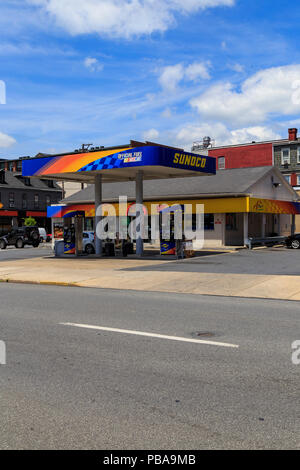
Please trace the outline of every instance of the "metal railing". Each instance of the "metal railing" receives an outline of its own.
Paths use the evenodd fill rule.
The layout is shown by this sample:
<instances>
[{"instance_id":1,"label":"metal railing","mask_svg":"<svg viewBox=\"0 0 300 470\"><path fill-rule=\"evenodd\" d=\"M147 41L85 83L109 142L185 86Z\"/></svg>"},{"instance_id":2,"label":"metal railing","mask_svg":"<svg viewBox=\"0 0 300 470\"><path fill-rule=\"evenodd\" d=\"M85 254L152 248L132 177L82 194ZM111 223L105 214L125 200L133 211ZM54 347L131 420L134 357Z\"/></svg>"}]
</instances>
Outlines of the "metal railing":
<instances>
[{"instance_id":1,"label":"metal railing","mask_svg":"<svg viewBox=\"0 0 300 470\"><path fill-rule=\"evenodd\" d=\"M284 245L285 243L286 237L284 236L276 236L274 237L249 237L249 240L248 247L250 250L255 246L265 246Z\"/></svg>"}]
</instances>

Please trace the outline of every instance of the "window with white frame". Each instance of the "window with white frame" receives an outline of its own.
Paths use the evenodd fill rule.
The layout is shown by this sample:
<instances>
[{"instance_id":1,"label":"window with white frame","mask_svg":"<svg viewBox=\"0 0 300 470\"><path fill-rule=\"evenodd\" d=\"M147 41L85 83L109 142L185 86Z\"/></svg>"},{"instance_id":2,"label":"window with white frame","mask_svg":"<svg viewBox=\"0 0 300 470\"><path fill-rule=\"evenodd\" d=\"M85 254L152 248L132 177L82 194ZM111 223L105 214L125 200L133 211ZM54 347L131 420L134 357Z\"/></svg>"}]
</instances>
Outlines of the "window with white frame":
<instances>
[{"instance_id":1,"label":"window with white frame","mask_svg":"<svg viewBox=\"0 0 300 470\"><path fill-rule=\"evenodd\" d=\"M299 163L300 165L300 147L298 147L297 152L297 163Z\"/></svg>"},{"instance_id":2,"label":"window with white frame","mask_svg":"<svg viewBox=\"0 0 300 470\"><path fill-rule=\"evenodd\" d=\"M297 186L300 186L300 174L298 174L297 177Z\"/></svg>"},{"instance_id":3,"label":"window with white frame","mask_svg":"<svg viewBox=\"0 0 300 470\"><path fill-rule=\"evenodd\" d=\"M291 175L284 175L284 177L289 184L291 184Z\"/></svg>"},{"instance_id":4,"label":"window with white frame","mask_svg":"<svg viewBox=\"0 0 300 470\"><path fill-rule=\"evenodd\" d=\"M22 196L22 209L27 209L27 194L24 193Z\"/></svg>"},{"instance_id":5,"label":"window with white frame","mask_svg":"<svg viewBox=\"0 0 300 470\"><path fill-rule=\"evenodd\" d=\"M225 169L225 158L224 156L220 156L219 158L218 156L218 169L221 170L221 169Z\"/></svg>"},{"instance_id":6,"label":"window with white frame","mask_svg":"<svg viewBox=\"0 0 300 470\"><path fill-rule=\"evenodd\" d=\"M34 209L38 209L39 207L39 196L40 195L36 194L34 196Z\"/></svg>"},{"instance_id":7,"label":"window with white frame","mask_svg":"<svg viewBox=\"0 0 300 470\"><path fill-rule=\"evenodd\" d=\"M15 194L14 192L10 192L9 195L9 208L14 208L15 206Z\"/></svg>"},{"instance_id":8,"label":"window with white frame","mask_svg":"<svg viewBox=\"0 0 300 470\"><path fill-rule=\"evenodd\" d=\"M288 148L284 149L282 149L281 152L281 161L282 165L286 164L290 164L290 149Z\"/></svg>"}]
</instances>

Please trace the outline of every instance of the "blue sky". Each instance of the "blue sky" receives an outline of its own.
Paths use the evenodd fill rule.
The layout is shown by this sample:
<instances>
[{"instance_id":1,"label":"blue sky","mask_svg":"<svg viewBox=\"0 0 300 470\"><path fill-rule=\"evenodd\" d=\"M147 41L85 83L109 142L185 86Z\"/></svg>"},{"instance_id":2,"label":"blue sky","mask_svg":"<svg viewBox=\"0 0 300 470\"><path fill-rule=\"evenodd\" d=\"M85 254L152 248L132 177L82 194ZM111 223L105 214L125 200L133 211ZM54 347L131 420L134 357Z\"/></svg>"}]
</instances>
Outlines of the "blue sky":
<instances>
[{"instance_id":1,"label":"blue sky","mask_svg":"<svg viewBox=\"0 0 300 470\"><path fill-rule=\"evenodd\" d=\"M287 127L300 125L300 68L299 31L300 7L295 2L292 7L282 0L84 0L2 0L0 4L0 79L6 84L6 104L0 104L0 158L12 158L44 152L54 153L73 150L85 142L97 145L112 145L125 144L131 139L146 139L190 149L192 142L208 134L219 144L235 143L276 138L287 135Z\"/></svg>"}]
</instances>

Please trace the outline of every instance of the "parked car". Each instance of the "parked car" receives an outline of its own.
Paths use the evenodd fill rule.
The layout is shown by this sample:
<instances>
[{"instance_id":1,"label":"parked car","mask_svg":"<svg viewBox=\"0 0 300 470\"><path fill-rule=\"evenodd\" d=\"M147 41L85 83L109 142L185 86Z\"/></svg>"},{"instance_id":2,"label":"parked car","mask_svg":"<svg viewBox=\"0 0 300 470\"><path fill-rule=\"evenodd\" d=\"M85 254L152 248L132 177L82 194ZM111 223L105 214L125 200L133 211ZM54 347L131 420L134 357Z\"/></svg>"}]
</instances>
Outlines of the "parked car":
<instances>
[{"instance_id":1,"label":"parked car","mask_svg":"<svg viewBox=\"0 0 300 470\"><path fill-rule=\"evenodd\" d=\"M47 241L47 234L45 228L38 228L39 233L40 237L40 242L42 243Z\"/></svg>"},{"instance_id":2,"label":"parked car","mask_svg":"<svg viewBox=\"0 0 300 470\"><path fill-rule=\"evenodd\" d=\"M285 243L288 248L297 249L299 249L300 247L300 233L296 234L295 234L286 238Z\"/></svg>"},{"instance_id":3,"label":"parked car","mask_svg":"<svg viewBox=\"0 0 300 470\"><path fill-rule=\"evenodd\" d=\"M34 247L38 247L40 242L40 236L39 231L37 227L22 227L13 229L7 234L1 237L0 238L0 249L4 249L8 246L12 246L13 245L17 248L22 248L26 245L30 245Z\"/></svg>"},{"instance_id":4,"label":"parked car","mask_svg":"<svg viewBox=\"0 0 300 470\"><path fill-rule=\"evenodd\" d=\"M95 253L94 233L93 231L84 231L83 234L83 251L88 254L92 254Z\"/></svg>"}]
</instances>

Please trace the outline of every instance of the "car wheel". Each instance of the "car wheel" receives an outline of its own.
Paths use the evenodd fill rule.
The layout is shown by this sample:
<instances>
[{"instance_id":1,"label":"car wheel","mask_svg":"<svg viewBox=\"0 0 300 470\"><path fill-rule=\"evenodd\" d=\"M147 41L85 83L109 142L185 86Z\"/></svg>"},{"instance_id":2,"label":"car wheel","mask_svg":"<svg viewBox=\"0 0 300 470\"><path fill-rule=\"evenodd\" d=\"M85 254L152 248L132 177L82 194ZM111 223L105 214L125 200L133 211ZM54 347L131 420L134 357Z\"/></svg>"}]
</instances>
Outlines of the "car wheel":
<instances>
[{"instance_id":1,"label":"car wheel","mask_svg":"<svg viewBox=\"0 0 300 470\"><path fill-rule=\"evenodd\" d=\"M40 237L39 233L37 231L33 230L32 230L30 234L30 238L32 238L32 240L37 241Z\"/></svg>"},{"instance_id":2,"label":"car wheel","mask_svg":"<svg viewBox=\"0 0 300 470\"><path fill-rule=\"evenodd\" d=\"M300 247L300 241L296 239L294 239L293 241L292 239L291 246L293 249L299 249Z\"/></svg>"},{"instance_id":3,"label":"car wheel","mask_svg":"<svg viewBox=\"0 0 300 470\"><path fill-rule=\"evenodd\" d=\"M16 242L15 247L19 249L23 248L24 247L24 243L22 239L20 237Z\"/></svg>"},{"instance_id":4,"label":"car wheel","mask_svg":"<svg viewBox=\"0 0 300 470\"><path fill-rule=\"evenodd\" d=\"M37 248L39 245L40 244L39 241L36 241L32 243L32 246L35 248Z\"/></svg>"},{"instance_id":5,"label":"car wheel","mask_svg":"<svg viewBox=\"0 0 300 470\"><path fill-rule=\"evenodd\" d=\"M93 246L91 244L87 244L85 248L85 252L88 254L94 254L95 251Z\"/></svg>"},{"instance_id":6,"label":"car wheel","mask_svg":"<svg viewBox=\"0 0 300 470\"><path fill-rule=\"evenodd\" d=\"M0 249L6 249L7 245L5 241L4 240L0 240Z\"/></svg>"}]
</instances>

